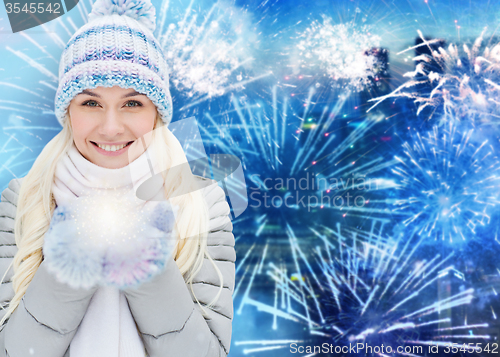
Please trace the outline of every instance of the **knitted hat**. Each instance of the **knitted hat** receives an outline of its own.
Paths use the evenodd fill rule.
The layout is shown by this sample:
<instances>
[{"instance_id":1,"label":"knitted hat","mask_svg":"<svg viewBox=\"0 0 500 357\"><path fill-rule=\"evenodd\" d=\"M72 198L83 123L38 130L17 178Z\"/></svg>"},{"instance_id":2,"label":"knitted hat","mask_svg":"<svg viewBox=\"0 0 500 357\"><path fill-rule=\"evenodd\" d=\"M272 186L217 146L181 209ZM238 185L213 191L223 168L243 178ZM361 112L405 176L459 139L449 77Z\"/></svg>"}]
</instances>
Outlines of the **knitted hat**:
<instances>
[{"instance_id":1,"label":"knitted hat","mask_svg":"<svg viewBox=\"0 0 500 357\"><path fill-rule=\"evenodd\" d=\"M172 115L172 102L168 86L169 82L167 65L163 51L153 34L155 27L155 9L149 0L97 0L93 6L92 11L89 15L89 22L80 28L71 38L63 50L59 67L59 84L55 99L55 115L62 126L66 111L72 99L85 89L92 89L100 86L107 87L119 86L123 88L134 88L137 92L145 94L155 104L162 119L167 126L170 122Z\"/></svg>"}]
</instances>

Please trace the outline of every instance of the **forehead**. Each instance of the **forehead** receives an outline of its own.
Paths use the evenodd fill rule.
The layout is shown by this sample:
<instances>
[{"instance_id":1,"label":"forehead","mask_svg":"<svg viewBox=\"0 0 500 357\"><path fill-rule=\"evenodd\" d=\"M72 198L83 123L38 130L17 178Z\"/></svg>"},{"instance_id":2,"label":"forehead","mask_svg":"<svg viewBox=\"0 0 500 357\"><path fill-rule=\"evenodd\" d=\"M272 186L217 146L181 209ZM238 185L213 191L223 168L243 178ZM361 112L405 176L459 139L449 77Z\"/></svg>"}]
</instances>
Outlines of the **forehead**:
<instances>
[{"instance_id":1,"label":"forehead","mask_svg":"<svg viewBox=\"0 0 500 357\"><path fill-rule=\"evenodd\" d=\"M100 87L92 89L85 89L77 95L87 95L99 98L103 96L110 95L116 96L117 94L123 98L134 96L146 96L145 94L137 92L135 89L129 88L123 88L115 86L111 88L109 87Z\"/></svg>"}]
</instances>

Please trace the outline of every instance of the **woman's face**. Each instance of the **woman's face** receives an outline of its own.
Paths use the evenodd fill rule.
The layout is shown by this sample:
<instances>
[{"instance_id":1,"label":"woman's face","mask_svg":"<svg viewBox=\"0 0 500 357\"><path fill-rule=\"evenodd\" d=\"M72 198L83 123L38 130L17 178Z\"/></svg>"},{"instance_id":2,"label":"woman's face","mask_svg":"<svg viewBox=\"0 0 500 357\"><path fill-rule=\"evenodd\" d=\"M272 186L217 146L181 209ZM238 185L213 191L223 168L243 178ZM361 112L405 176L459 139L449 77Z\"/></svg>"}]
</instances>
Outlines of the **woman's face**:
<instances>
[{"instance_id":1,"label":"woman's face","mask_svg":"<svg viewBox=\"0 0 500 357\"><path fill-rule=\"evenodd\" d=\"M139 154L129 158L128 149L131 143L153 130L156 118L157 110L155 105L146 95L138 93L133 89L125 89L118 86L112 87L100 87L85 90L73 98L68 107L75 145L80 153L89 161L101 167L115 169L124 167L137 158Z\"/></svg>"}]
</instances>

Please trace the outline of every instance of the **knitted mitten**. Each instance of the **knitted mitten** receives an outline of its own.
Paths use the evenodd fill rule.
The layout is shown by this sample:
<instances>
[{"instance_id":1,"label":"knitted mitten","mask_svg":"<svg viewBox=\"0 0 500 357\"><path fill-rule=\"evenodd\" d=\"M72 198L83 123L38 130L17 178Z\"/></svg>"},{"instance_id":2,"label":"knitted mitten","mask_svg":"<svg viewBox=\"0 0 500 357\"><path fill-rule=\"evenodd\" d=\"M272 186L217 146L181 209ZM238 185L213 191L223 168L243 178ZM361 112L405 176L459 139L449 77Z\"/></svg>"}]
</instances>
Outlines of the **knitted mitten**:
<instances>
[{"instance_id":1,"label":"knitted mitten","mask_svg":"<svg viewBox=\"0 0 500 357\"><path fill-rule=\"evenodd\" d=\"M138 220L133 230L133 235L128 235L126 240L107 249L103 261L103 276L104 284L113 286L123 289L129 287L135 287L157 275L161 272L172 253L176 242L176 237L174 233L175 217L172 207L165 201L148 201L138 212Z\"/></svg>"},{"instance_id":2,"label":"knitted mitten","mask_svg":"<svg viewBox=\"0 0 500 357\"><path fill-rule=\"evenodd\" d=\"M120 288L134 287L151 278L162 271L175 246L175 235L173 231L175 220L174 210L167 201L144 201L111 195L101 196L80 196L64 206L58 206L55 210L47 233L44 240L43 253L49 269L62 281L76 288L93 286L93 284L114 286Z\"/></svg>"},{"instance_id":3,"label":"knitted mitten","mask_svg":"<svg viewBox=\"0 0 500 357\"><path fill-rule=\"evenodd\" d=\"M89 254L89 248L81 234L81 226L72 213L69 207L62 206L58 206L54 211L50 224L49 229L44 238L43 250L44 260L49 271L55 275L58 280L71 286L75 289L84 288L90 288L97 284L102 274L102 256L99 254Z\"/></svg>"}]
</instances>

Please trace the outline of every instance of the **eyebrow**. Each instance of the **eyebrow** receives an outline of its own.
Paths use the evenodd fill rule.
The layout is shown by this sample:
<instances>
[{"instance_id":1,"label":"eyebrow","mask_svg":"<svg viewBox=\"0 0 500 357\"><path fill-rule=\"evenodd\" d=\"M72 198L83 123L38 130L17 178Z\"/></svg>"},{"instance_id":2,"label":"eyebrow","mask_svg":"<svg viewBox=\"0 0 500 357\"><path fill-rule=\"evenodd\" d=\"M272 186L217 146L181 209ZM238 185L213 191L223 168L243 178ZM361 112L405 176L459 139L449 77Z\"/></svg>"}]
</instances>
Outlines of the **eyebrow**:
<instances>
[{"instance_id":1,"label":"eyebrow","mask_svg":"<svg viewBox=\"0 0 500 357\"><path fill-rule=\"evenodd\" d=\"M87 90L83 90L82 92L77 95L84 94L95 97L100 98L101 98L101 96L95 93L91 92ZM133 96L142 95L146 96L146 94L140 93L136 92L138 91L135 91L128 93L123 96L122 98L125 98Z\"/></svg>"}]
</instances>

